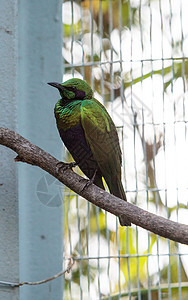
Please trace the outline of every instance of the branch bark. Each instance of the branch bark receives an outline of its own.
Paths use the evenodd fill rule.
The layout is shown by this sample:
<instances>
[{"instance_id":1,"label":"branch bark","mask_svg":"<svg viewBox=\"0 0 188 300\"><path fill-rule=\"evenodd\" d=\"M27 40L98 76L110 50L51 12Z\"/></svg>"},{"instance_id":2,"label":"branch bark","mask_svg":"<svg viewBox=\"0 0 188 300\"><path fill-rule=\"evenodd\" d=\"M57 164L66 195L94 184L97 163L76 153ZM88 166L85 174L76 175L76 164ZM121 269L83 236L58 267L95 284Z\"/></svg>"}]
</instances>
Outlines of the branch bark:
<instances>
[{"instance_id":1,"label":"branch bark","mask_svg":"<svg viewBox=\"0 0 188 300\"><path fill-rule=\"evenodd\" d=\"M18 155L15 160L24 162L41 168L56 178L72 190L86 199L90 202L103 209L117 216L124 215L134 224L139 226L161 236L183 244L188 244L188 226L169 220L146 211L130 203L124 201L112 195L92 184L84 188L87 182L88 181L69 169L58 172L57 167L58 160L37 146L33 144L15 132L5 128L0 128L0 144L1 144L15 151Z\"/></svg>"}]
</instances>

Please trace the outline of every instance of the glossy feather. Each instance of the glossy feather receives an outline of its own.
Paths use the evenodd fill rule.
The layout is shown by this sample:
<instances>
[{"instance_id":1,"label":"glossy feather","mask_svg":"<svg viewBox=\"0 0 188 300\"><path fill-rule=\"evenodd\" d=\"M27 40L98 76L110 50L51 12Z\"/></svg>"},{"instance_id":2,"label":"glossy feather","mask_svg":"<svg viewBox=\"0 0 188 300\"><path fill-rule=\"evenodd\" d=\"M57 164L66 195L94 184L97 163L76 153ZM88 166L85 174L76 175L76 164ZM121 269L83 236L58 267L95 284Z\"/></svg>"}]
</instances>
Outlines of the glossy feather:
<instances>
[{"instance_id":1,"label":"glossy feather","mask_svg":"<svg viewBox=\"0 0 188 300\"><path fill-rule=\"evenodd\" d=\"M69 151L80 168L87 177L91 179L97 168L97 171L94 182L99 187L104 189L102 178L103 176L112 194L126 201L127 201L126 196L121 181L121 170L122 158L117 131L115 126L110 116L103 105L93 97L93 92L87 83L79 79L75 78L61 84L55 83L51 83L51 85L57 87L62 98L56 103L55 110L55 115L58 129L62 140ZM128 219L124 218L120 218L120 225L131 225Z\"/></svg>"}]
</instances>

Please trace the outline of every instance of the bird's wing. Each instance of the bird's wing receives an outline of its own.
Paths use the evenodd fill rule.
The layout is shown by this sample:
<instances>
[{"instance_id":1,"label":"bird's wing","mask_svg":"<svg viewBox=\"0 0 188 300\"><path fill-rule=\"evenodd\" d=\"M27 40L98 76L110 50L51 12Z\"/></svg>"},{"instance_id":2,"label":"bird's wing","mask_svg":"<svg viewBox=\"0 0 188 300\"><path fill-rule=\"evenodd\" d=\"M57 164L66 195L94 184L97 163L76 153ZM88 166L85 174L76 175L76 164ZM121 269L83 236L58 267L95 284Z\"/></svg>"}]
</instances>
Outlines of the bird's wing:
<instances>
[{"instance_id":1,"label":"bird's wing","mask_svg":"<svg viewBox=\"0 0 188 300\"><path fill-rule=\"evenodd\" d=\"M119 143L118 135L114 124L111 118L106 110L101 103L94 99L92 100L86 100L82 101L81 108L81 123L83 127L86 139L92 151L93 155L99 166L104 177L108 181L112 179L113 173L116 177L118 174L121 178L121 151Z\"/></svg>"}]
</instances>

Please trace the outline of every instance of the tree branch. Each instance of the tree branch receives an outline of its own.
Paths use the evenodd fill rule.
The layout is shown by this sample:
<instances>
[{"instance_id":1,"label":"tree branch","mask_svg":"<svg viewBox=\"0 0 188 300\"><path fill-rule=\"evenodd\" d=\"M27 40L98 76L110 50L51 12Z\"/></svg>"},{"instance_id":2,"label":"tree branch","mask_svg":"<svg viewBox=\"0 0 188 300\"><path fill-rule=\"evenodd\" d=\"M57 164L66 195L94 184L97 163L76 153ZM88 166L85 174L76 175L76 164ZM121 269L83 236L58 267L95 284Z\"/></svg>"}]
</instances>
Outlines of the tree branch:
<instances>
[{"instance_id":1,"label":"tree branch","mask_svg":"<svg viewBox=\"0 0 188 300\"><path fill-rule=\"evenodd\" d=\"M1 144L15 151L18 155L15 160L25 162L32 165L38 166L56 178L72 190L86 199L90 202L107 211L117 216L124 215L133 223L141 227L161 236L183 244L188 244L188 226L180 223L174 222L146 211L130 203L124 201L112 195L92 184L84 188L87 180L83 178L69 169L58 172L57 167L56 168L58 161L51 155L13 131L4 128L0 128L0 144Z\"/></svg>"}]
</instances>

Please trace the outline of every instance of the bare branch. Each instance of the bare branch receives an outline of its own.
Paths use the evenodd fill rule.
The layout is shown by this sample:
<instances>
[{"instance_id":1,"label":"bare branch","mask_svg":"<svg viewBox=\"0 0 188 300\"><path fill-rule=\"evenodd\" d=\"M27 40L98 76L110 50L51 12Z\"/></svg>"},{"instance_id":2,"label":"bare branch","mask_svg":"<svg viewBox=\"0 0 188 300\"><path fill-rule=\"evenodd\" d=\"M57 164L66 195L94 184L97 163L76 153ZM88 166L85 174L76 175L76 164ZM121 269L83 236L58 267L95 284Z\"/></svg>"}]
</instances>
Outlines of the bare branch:
<instances>
[{"instance_id":1,"label":"bare branch","mask_svg":"<svg viewBox=\"0 0 188 300\"><path fill-rule=\"evenodd\" d=\"M72 256L66 259L70 260L69 261L67 268L54 275L50 277L39 281L33 282L29 282L27 281L18 283L14 282L2 281L0 281L0 286L5 286L17 287L25 285L38 285L43 284L47 282L51 281L63 275L65 275L65 273L69 273L74 264L74 259Z\"/></svg>"},{"instance_id":2,"label":"bare branch","mask_svg":"<svg viewBox=\"0 0 188 300\"><path fill-rule=\"evenodd\" d=\"M38 166L56 178L72 190L92 203L105 210L117 216L124 215L133 223L141 227L161 236L184 244L188 244L188 226L186 225L171 221L164 218L148 212L130 203L128 203L112 195L92 184L84 188L87 180L83 178L69 169L58 173L56 166L58 162L53 156L41 149L13 131L4 128L0 128L0 144L1 144L15 151L18 155L15 160L25 162L32 165Z\"/></svg>"}]
</instances>

